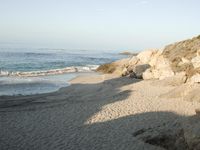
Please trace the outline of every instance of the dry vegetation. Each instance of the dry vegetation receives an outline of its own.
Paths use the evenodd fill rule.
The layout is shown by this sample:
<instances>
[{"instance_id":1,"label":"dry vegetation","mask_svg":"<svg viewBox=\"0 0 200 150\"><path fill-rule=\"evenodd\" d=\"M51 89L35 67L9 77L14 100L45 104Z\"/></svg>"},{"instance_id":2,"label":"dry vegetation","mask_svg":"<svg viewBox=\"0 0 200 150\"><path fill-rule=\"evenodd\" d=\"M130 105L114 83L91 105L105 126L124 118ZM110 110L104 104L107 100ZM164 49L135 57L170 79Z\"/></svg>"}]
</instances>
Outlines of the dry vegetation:
<instances>
[{"instance_id":1,"label":"dry vegetation","mask_svg":"<svg viewBox=\"0 0 200 150\"><path fill-rule=\"evenodd\" d=\"M191 61L192 57L193 58L197 55L197 51L200 50L200 35L196 37L191 39L175 43L165 47L164 51L163 52L163 56L171 61L171 66L174 72L176 72L187 71L185 72L189 75L187 76L191 76L195 73L200 71L199 69L194 69L194 68L190 61ZM182 58L185 58L183 59L188 60L188 63L180 63L182 62Z\"/></svg>"},{"instance_id":2,"label":"dry vegetation","mask_svg":"<svg viewBox=\"0 0 200 150\"><path fill-rule=\"evenodd\" d=\"M121 75L124 68L128 63L129 59L130 58L125 58L127 59L122 59L108 64L104 64L98 67L96 71L99 72L108 74L113 73L120 75Z\"/></svg>"},{"instance_id":3,"label":"dry vegetation","mask_svg":"<svg viewBox=\"0 0 200 150\"><path fill-rule=\"evenodd\" d=\"M104 64L98 67L97 70L98 72L107 73L113 73L116 69L117 66L113 63L109 63L111 64Z\"/></svg>"}]
</instances>

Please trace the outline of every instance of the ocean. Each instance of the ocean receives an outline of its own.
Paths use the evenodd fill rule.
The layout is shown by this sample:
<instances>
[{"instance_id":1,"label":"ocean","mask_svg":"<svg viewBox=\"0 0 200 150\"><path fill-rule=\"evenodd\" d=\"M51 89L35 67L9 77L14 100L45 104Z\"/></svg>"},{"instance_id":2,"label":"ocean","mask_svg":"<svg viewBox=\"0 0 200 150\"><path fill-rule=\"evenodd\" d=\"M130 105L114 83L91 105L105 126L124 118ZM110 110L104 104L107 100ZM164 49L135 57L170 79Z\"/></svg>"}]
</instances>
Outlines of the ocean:
<instances>
[{"instance_id":1,"label":"ocean","mask_svg":"<svg viewBox=\"0 0 200 150\"><path fill-rule=\"evenodd\" d=\"M85 75L93 73L98 66L105 63L109 63L116 60L121 59L128 56L120 55L115 51L102 51L80 50L51 49L47 49L19 48L1 48L0 51L0 95L29 95L34 94L47 93L55 91L61 88L69 85L68 81L76 77L76 76L85 74Z\"/></svg>"}]
</instances>

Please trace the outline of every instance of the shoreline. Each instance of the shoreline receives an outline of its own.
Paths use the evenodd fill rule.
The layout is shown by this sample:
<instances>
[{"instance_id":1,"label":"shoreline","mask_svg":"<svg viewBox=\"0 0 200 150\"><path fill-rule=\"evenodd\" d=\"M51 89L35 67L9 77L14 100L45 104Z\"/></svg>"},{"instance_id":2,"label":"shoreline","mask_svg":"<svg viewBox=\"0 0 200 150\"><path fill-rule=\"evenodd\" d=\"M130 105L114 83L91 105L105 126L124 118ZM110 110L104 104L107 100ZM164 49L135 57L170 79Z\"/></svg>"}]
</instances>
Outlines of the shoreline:
<instances>
[{"instance_id":1,"label":"shoreline","mask_svg":"<svg viewBox=\"0 0 200 150\"><path fill-rule=\"evenodd\" d=\"M15 95L0 95L0 106L1 104L1 100L11 100L16 98L17 99L26 99L31 97L36 98L43 97L47 96L61 93L62 91L68 88L74 84L78 83L82 83L81 84L85 82L90 83L96 83L101 82L103 81L105 77L104 78L104 74L96 72L92 72L88 73L78 73L82 75L78 75L71 79L66 82L70 85L63 87L62 87L57 90L51 92L43 93L38 93L27 95L21 95L23 94ZM108 78L116 77L118 76L107 75L111 77Z\"/></svg>"},{"instance_id":2,"label":"shoreline","mask_svg":"<svg viewBox=\"0 0 200 150\"><path fill-rule=\"evenodd\" d=\"M18 86L18 89L20 86L27 87L29 91L30 89L30 94L20 93L22 94L16 94L14 93L6 95L7 94L1 95L0 96L0 97L11 96L15 97L18 96L28 96L40 94L48 94L53 93L60 90L62 88L64 88L70 86L70 81L77 77L82 76L88 76L98 74L100 73L94 72L79 72L77 73L67 73L59 75L50 75L39 77L3 77L8 79L6 80L2 80L2 84L0 79L1 88L3 88L3 86L9 85L9 87L17 86L15 87L15 90ZM49 85L45 85L49 87L49 89L50 90L42 90L41 87L44 84L49 84ZM32 86L32 91L30 88L29 90L29 86L31 89L31 85L35 85L35 87L37 83L38 85L38 86L34 88ZM55 84L57 86L57 84L61 84L60 87L53 87L55 85L50 85L51 84ZM8 90L10 89L7 89L7 92L10 92L13 90L14 90L12 87L11 91ZM10 83L10 79L13 79L12 84ZM5 86L4 90L6 88ZM23 92L22 90L21 92ZM32 92L34 93L31 93Z\"/></svg>"}]
</instances>

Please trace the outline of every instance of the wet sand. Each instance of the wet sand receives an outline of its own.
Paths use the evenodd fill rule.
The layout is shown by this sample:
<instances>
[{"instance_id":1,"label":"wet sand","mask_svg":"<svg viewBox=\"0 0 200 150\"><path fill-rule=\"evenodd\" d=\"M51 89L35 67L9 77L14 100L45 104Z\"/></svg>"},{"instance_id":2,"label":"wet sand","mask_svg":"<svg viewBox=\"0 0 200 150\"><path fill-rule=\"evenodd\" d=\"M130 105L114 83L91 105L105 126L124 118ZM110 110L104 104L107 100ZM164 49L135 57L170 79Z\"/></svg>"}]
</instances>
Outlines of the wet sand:
<instances>
[{"instance_id":1,"label":"wet sand","mask_svg":"<svg viewBox=\"0 0 200 150\"><path fill-rule=\"evenodd\" d=\"M160 87L152 83L155 81L143 81L126 77L121 78L110 75L93 75L91 76L81 76L71 81L72 85L53 93L33 95L31 96L6 96L0 97L0 149L3 150L74 150L127 150L131 149L136 150L162 150L163 148L146 143L134 137L134 133L143 128L155 128L162 124L166 124L170 122L180 122L186 118L195 114L195 108L199 107L200 105L178 99L163 99L158 96L173 89L175 87L167 86Z\"/></svg>"}]
</instances>

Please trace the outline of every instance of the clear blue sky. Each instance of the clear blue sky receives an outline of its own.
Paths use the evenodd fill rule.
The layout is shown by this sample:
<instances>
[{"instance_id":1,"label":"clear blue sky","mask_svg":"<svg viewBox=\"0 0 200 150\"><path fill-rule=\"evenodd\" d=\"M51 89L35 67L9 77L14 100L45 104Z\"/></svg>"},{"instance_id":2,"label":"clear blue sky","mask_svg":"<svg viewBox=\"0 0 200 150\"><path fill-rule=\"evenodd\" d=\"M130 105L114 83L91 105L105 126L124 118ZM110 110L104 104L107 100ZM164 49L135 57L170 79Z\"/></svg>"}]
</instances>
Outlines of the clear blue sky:
<instances>
[{"instance_id":1,"label":"clear blue sky","mask_svg":"<svg viewBox=\"0 0 200 150\"><path fill-rule=\"evenodd\" d=\"M88 49L95 50L108 49L124 50L128 49L135 50L141 50L147 48L161 47L169 43L189 38L200 34L200 1L198 0L0 0L0 17L1 21L0 26L0 45L21 45L41 47L75 49Z\"/></svg>"}]
</instances>

